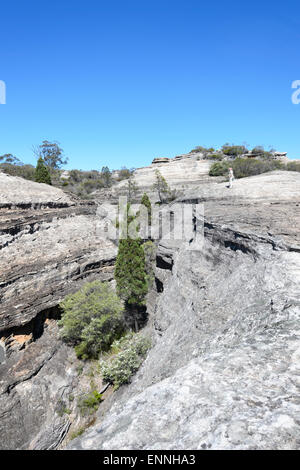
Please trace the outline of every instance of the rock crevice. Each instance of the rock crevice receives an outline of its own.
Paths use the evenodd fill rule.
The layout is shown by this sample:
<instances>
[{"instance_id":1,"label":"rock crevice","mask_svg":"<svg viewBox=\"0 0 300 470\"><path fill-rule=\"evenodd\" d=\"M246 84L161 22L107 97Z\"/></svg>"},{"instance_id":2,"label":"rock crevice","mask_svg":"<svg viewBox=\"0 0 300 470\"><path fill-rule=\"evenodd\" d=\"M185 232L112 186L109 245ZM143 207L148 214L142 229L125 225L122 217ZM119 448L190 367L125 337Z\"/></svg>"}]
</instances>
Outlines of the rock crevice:
<instances>
[{"instance_id":1,"label":"rock crevice","mask_svg":"<svg viewBox=\"0 0 300 470\"><path fill-rule=\"evenodd\" d=\"M300 272L299 240L300 218L297 208L300 200L300 174L289 175L276 172L236 182L234 190L229 197L225 185L217 187L219 197L211 187L212 201L206 187L196 195L201 200L206 192L204 239L203 247L164 241L157 249L158 260L167 258L167 270L165 265L157 268L156 276L163 285L163 291L158 294L153 321L153 346L142 368L133 381L113 403L106 415L92 428L68 446L72 449L295 449L300 448L299 433L300 402L298 398L300 345L300 298L299 294ZM191 194L187 199L195 201L195 194ZM287 222L287 200L289 215ZM223 190L224 200L220 199Z\"/></svg>"}]
</instances>

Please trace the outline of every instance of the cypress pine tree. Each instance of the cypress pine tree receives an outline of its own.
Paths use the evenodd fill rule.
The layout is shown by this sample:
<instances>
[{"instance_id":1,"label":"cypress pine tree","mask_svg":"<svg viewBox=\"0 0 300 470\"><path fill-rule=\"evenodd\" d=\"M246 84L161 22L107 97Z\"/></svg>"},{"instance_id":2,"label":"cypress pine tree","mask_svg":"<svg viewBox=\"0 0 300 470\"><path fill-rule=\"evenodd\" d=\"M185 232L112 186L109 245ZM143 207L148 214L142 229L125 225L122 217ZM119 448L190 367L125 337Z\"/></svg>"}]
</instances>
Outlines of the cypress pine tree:
<instances>
[{"instance_id":1,"label":"cypress pine tree","mask_svg":"<svg viewBox=\"0 0 300 470\"><path fill-rule=\"evenodd\" d=\"M115 277L117 285L117 291L120 296L128 305L137 306L143 306L147 292L147 287L145 265L145 257L141 239L134 239L129 238L125 239L121 239L119 242L118 252L115 269Z\"/></svg>"},{"instance_id":2,"label":"cypress pine tree","mask_svg":"<svg viewBox=\"0 0 300 470\"><path fill-rule=\"evenodd\" d=\"M144 251L142 245L142 240L139 238L131 238L128 236L119 240L118 252L115 269L115 277L118 295L125 301L125 305L128 316L127 322L137 330L140 323L144 321L145 311L145 298L148 290ZM127 205L127 222L130 223L133 217L128 214L131 205Z\"/></svg>"},{"instance_id":3,"label":"cypress pine tree","mask_svg":"<svg viewBox=\"0 0 300 470\"><path fill-rule=\"evenodd\" d=\"M38 160L35 172L35 181L39 183L45 183L51 185L51 179L49 171L44 162L41 156Z\"/></svg>"}]
</instances>

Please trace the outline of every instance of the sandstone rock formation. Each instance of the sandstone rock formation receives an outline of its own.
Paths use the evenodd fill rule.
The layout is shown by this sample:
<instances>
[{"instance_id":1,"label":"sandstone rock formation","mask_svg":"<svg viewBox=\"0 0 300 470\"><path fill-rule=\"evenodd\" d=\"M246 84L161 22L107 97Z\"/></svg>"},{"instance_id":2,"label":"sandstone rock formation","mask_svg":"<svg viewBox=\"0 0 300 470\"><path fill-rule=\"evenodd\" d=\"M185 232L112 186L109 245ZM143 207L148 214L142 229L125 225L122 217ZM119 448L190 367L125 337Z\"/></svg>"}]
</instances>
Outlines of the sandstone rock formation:
<instances>
[{"instance_id":1,"label":"sandstone rock formation","mask_svg":"<svg viewBox=\"0 0 300 470\"><path fill-rule=\"evenodd\" d=\"M96 206L93 202L77 201L59 189L50 186L0 174L0 237L1 259L0 284L1 292L0 331L5 332L13 328L25 325L42 311L56 306L66 293L75 290L82 280L90 276L100 275L105 279L111 279L114 260L116 253L116 246L111 242L103 240L97 231Z\"/></svg>"},{"instance_id":2,"label":"sandstone rock formation","mask_svg":"<svg viewBox=\"0 0 300 470\"><path fill-rule=\"evenodd\" d=\"M57 413L58 402L63 401L77 383L74 353L60 343L56 328L47 323L58 316L57 305L65 295L78 289L84 281L96 279L112 280L116 246L112 241L102 238L95 202L80 201L58 189L0 173L0 381L0 448L55 448L63 438L70 424L68 420Z\"/></svg>"},{"instance_id":3,"label":"sandstone rock formation","mask_svg":"<svg viewBox=\"0 0 300 470\"><path fill-rule=\"evenodd\" d=\"M204 245L196 244L195 237L187 244L177 240L161 240L158 247L156 276L159 292L153 320L153 347L133 383L115 396L108 412L102 416L100 407L98 423L83 435L69 444L70 449L299 449L300 413L299 389L300 365L300 241L300 174L291 172L275 172L236 181L231 191L223 182L193 189L181 199L181 204L204 203Z\"/></svg>"},{"instance_id":4,"label":"sandstone rock formation","mask_svg":"<svg viewBox=\"0 0 300 470\"><path fill-rule=\"evenodd\" d=\"M155 159L150 166L136 169L133 174L135 181L139 188L135 200L140 201L142 195L145 191L149 195L150 199L154 201L158 200L158 194L151 188L155 182L155 173L157 169L166 180L171 189L175 189L183 194L188 188L192 188L207 183L211 183L211 178L207 175L212 162L208 160L203 160L203 154L199 153L191 155L183 155L170 159ZM108 190L106 189L95 191L94 196L99 202L110 201L115 204L118 200L118 196L127 194L127 180L123 180Z\"/></svg>"},{"instance_id":5,"label":"sandstone rock formation","mask_svg":"<svg viewBox=\"0 0 300 470\"><path fill-rule=\"evenodd\" d=\"M147 329L152 330L153 346L144 364L130 385L122 388L100 405L97 422L86 433L70 442L68 448L76 449L299 449L300 303L299 285L300 277L300 174L292 172L275 172L235 181L232 190L221 180L207 178L210 162L181 157L166 163L158 163L136 171L136 179L144 190L153 184L156 167L173 187L185 186L177 201L161 210L173 214L175 206L204 205L204 228L201 219L192 222L196 231L188 241L165 238L158 242L155 292L150 295L150 319ZM0 174L0 419L0 449L60 449L75 416L74 398L79 396L84 388L74 352L59 341L56 322L58 302L68 293L77 290L83 282L97 278L111 280L117 244L103 235L103 220L109 206L98 208L95 202L78 200L59 189ZM115 197L122 192L123 181L116 188ZM198 243L203 232L205 236L203 245Z\"/></svg>"}]
</instances>

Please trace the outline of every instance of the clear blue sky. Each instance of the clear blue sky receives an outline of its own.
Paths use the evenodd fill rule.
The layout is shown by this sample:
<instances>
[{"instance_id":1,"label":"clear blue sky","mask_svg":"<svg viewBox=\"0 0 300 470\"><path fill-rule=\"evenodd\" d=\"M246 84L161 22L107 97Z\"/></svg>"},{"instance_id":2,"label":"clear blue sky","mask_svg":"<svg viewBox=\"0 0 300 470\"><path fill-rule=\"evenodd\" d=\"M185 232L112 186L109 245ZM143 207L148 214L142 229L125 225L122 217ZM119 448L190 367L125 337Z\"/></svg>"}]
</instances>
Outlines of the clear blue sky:
<instances>
[{"instance_id":1,"label":"clear blue sky","mask_svg":"<svg viewBox=\"0 0 300 470\"><path fill-rule=\"evenodd\" d=\"M106 164L113 170L122 166L135 167L148 165L155 156L172 156L190 151L196 145L219 146L226 142L271 146L281 151L288 151L290 158L300 158L300 105L291 104L292 82L300 78L300 4L295 1L278 2L270 1L167 1L163 0L115 1L28 1L1 2L1 47L0 79L7 83L7 105L0 105L0 154L11 152L27 163L36 163L30 148L45 139L59 141L69 159L68 168L99 169Z\"/></svg>"}]
</instances>

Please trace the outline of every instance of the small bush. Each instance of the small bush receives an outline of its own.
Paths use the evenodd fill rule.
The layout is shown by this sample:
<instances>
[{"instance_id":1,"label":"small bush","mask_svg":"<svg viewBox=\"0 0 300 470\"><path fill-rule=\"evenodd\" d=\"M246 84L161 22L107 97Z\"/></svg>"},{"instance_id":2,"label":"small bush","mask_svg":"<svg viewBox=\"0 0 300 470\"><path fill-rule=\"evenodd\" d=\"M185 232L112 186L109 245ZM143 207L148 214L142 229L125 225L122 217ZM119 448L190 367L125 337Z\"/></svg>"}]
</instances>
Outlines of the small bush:
<instances>
[{"instance_id":1,"label":"small bush","mask_svg":"<svg viewBox=\"0 0 300 470\"><path fill-rule=\"evenodd\" d=\"M286 166L286 170L291 171L295 171L300 172L300 161L298 162L294 161L296 162L289 162Z\"/></svg>"},{"instance_id":2,"label":"small bush","mask_svg":"<svg viewBox=\"0 0 300 470\"><path fill-rule=\"evenodd\" d=\"M266 151L263 146L256 146L251 150L251 154L257 156L261 158L267 158L265 159L272 157L272 151Z\"/></svg>"},{"instance_id":3,"label":"small bush","mask_svg":"<svg viewBox=\"0 0 300 470\"><path fill-rule=\"evenodd\" d=\"M80 436L85 432L86 428L87 427L83 426L77 429L77 430L72 432L70 435L70 440L72 440Z\"/></svg>"},{"instance_id":4,"label":"small bush","mask_svg":"<svg viewBox=\"0 0 300 470\"><path fill-rule=\"evenodd\" d=\"M103 183L102 179L87 179L80 183L79 188L81 191L86 193L89 194L92 192L96 191L97 189L101 189L105 187L104 183Z\"/></svg>"},{"instance_id":5,"label":"small bush","mask_svg":"<svg viewBox=\"0 0 300 470\"><path fill-rule=\"evenodd\" d=\"M87 429L95 423L96 418L94 416L88 423L80 427L73 431L70 435L70 440L74 439L79 436L83 434Z\"/></svg>"},{"instance_id":6,"label":"small bush","mask_svg":"<svg viewBox=\"0 0 300 470\"><path fill-rule=\"evenodd\" d=\"M101 394L95 390L94 390L79 398L78 403L78 407L82 415L92 414L93 412L97 410L102 400L102 394Z\"/></svg>"},{"instance_id":7,"label":"small bush","mask_svg":"<svg viewBox=\"0 0 300 470\"><path fill-rule=\"evenodd\" d=\"M149 339L134 333L130 333L119 340L114 342L111 349L114 354L105 360L100 360L100 367L104 382L112 383L115 389L117 389L123 384L129 383L132 376L140 367L147 352L150 347L150 341Z\"/></svg>"},{"instance_id":8,"label":"small bush","mask_svg":"<svg viewBox=\"0 0 300 470\"><path fill-rule=\"evenodd\" d=\"M71 345L75 346L75 350L78 357L85 359L90 358L97 358L100 352L108 350L110 346L115 339L120 337L124 330L123 311L123 306L121 301L111 287L106 283L101 283L100 280L85 284L77 293L68 295L61 303L60 306L62 310L62 319L58 322L61 329L61 338Z\"/></svg>"},{"instance_id":9,"label":"small bush","mask_svg":"<svg viewBox=\"0 0 300 470\"><path fill-rule=\"evenodd\" d=\"M255 146L251 151L252 154L255 155L262 155L265 151L263 146Z\"/></svg>"},{"instance_id":10,"label":"small bush","mask_svg":"<svg viewBox=\"0 0 300 470\"><path fill-rule=\"evenodd\" d=\"M121 181L125 179L129 179L134 171L134 169L127 169L124 165L118 172L118 176L117 181Z\"/></svg>"},{"instance_id":11,"label":"small bush","mask_svg":"<svg viewBox=\"0 0 300 470\"><path fill-rule=\"evenodd\" d=\"M220 153L211 153L213 154L208 154L206 155L206 159L211 160L216 160L220 161L223 160L224 156Z\"/></svg>"},{"instance_id":12,"label":"small bush","mask_svg":"<svg viewBox=\"0 0 300 470\"><path fill-rule=\"evenodd\" d=\"M244 158L236 158L232 163L228 162L214 163L211 167L209 173L210 176L223 176L227 175L230 165L233 169L234 174L236 178L240 178L257 175L263 173L279 169L284 169L284 165L280 161L276 160L263 160Z\"/></svg>"},{"instance_id":13,"label":"small bush","mask_svg":"<svg viewBox=\"0 0 300 470\"><path fill-rule=\"evenodd\" d=\"M276 160L264 160L250 159L246 158L246 159L237 158L232 164L233 171L236 178L241 178L260 174L282 168L283 166L281 162Z\"/></svg>"},{"instance_id":14,"label":"small bush","mask_svg":"<svg viewBox=\"0 0 300 470\"><path fill-rule=\"evenodd\" d=\"M35 177L35 167L31 165L19 165L7 163L1 163L0 165L0 169L5 173L12 176L16 176L21 177L28 180L34 181Z\"/></svg>"},{"instance_id":15,"label":"small bush","mask_svg":"<svg viewBox=\"0 0 300 470\"><path fill-rule=\"evenodd\" d=\"M198 153L202 152L200 153L214 152L215 150L215 149L211 147L212 148L207 148L203 146L197 146L188 153L195 153L200 152Z\"/></svg>"},{"instance_id":16,"label":"small bush","mask_svg":"<svg viewBox=\"0 0 300 470\"><path fill-rule=\"evenodd\" d=\"M216 162L215 164L214 162L210 168L209 173L210 176L224 176L228 171L228 169L230 165L228 162Z\"/></svg>"},{"instance_id":17,"label":"small bush","mask_svg":"<svg viewBox=\"0 0 300 470\"><path fill-rule=\"evenodd\" d=\"M222 151L225 155L232 156L236 157L245 153L247 153L247 149L244 145L239 146L226 144L222 146Z\"/></svg>"}]
</instances>

